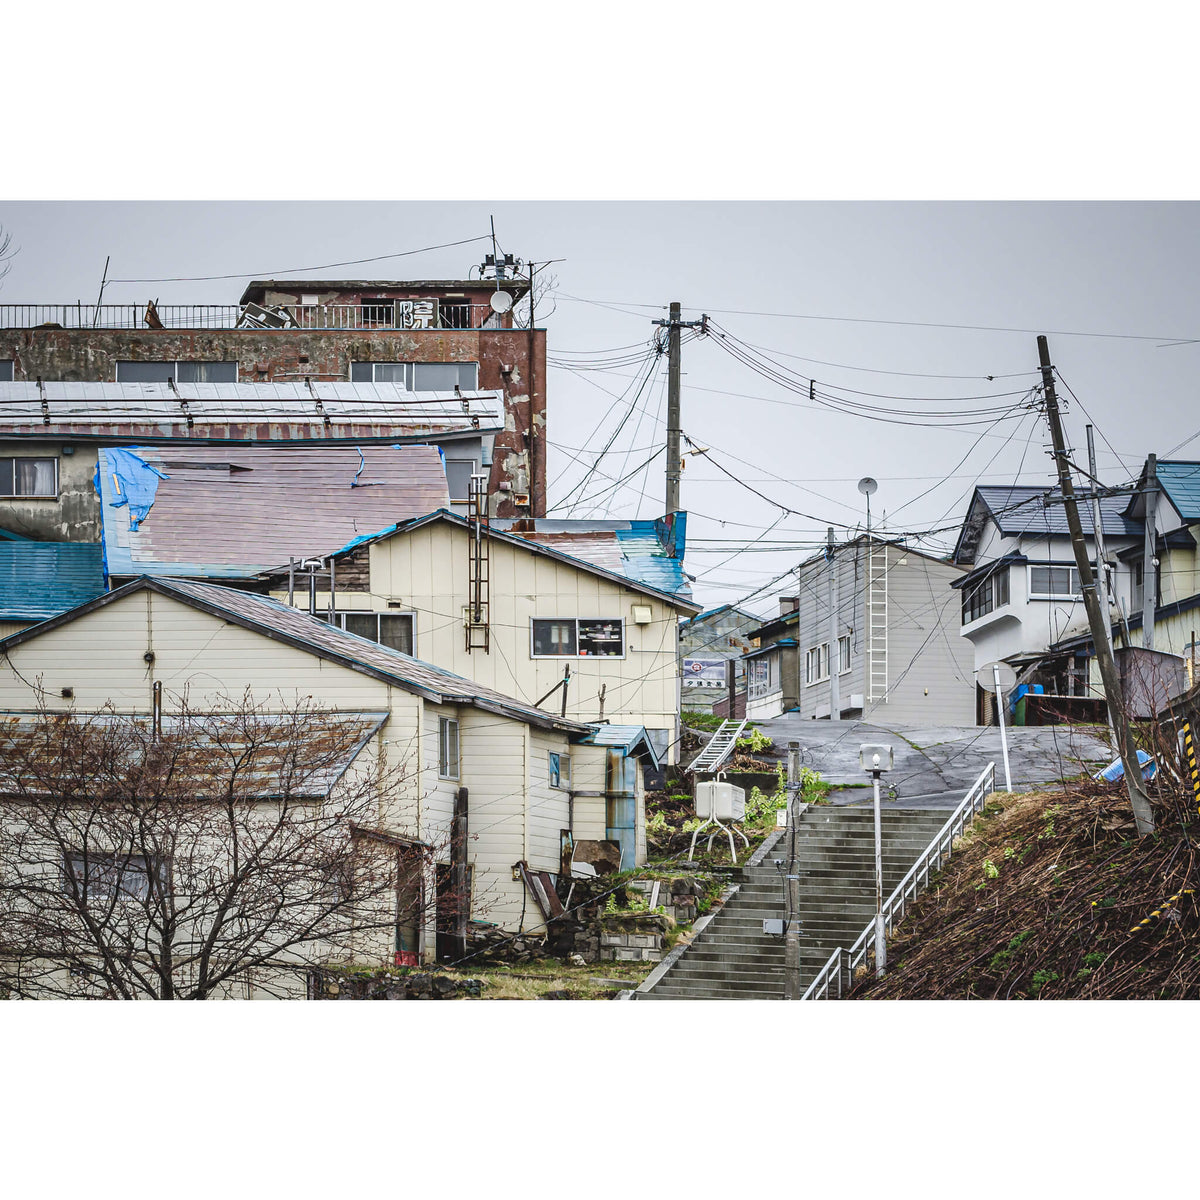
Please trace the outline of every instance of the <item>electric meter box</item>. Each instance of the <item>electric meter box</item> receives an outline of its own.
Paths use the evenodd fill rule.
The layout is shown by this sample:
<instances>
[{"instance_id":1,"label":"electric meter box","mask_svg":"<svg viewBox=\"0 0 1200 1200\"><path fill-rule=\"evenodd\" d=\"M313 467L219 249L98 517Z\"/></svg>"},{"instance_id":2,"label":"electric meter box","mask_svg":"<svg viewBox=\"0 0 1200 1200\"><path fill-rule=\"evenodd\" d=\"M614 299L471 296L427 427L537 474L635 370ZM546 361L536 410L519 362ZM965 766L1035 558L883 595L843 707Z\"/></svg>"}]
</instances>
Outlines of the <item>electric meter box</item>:
<instances>
[{"instance_id":1,"label":"electric meter box","mask_svg":"<svg viewBox=\"0 0 1200 1200\"><path fill-rule=\"evenodd\" d=\"M740 821L744 819L745 809L745 791L741 788L726 782L718 781L710 781L696 784L696 815L701 818L731 821Z\"/></svg>"},{"instance_id":2,"label":"electric meter box","mask_svg":"<svg viewBox=\"0 0 1200 1200\"><path fill-rule=\"evenodd\" d=\"M866 772L870 773L874 771L889 771L893 769L894 763L893 749L891 745L883 744L860 744L860 766Z\"/></svg>"}]
</instances>

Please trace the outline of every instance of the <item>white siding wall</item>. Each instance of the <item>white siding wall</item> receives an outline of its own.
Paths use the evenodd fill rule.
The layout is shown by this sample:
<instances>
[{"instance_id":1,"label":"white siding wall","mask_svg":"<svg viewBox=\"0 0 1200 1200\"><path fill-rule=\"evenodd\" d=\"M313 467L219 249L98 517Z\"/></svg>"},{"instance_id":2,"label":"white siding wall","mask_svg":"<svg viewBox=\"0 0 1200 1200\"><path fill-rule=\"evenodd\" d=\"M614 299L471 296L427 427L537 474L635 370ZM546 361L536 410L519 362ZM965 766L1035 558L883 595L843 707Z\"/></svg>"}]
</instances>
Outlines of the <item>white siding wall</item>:
<instances>
[{"instance_id":1,"label":"white siding wall","mask_svg":"<svg viewBox=\"0 0 1200 1200\"><path fill-rule=\"evenodd\" d=\"M668 604L576 568L494 540L490 546L491 652L466 652L462 613L468 601L468 533L462 529L438 522L370 546L371 593L338 593L337 607L415 612L415 656L532 703L562 679L565 664L572 668L566 716L589 721L599 718L599 687L606 685L604 708L606 720L674 731L677 718L679 678L677 646L679 611ZM626 651L625 658L533 659L531 652L531 620L535 617L624 618ZM653 620L645 626L632 623L633 606L649 606ZM327 608L327 593L318 598L318 608ZM562 702L560 693L547 704L556 708Z\"/></svg>"}]
</instances>

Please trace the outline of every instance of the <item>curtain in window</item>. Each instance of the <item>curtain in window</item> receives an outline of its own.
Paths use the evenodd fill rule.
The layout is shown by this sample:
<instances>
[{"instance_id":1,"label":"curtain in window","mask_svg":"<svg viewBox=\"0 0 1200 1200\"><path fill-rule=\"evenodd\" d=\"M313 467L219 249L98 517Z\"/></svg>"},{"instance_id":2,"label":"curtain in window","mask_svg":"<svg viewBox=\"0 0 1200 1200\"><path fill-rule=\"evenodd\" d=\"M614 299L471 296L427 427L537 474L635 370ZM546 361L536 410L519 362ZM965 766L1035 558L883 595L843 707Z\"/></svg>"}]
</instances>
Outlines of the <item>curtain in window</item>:
<instances>
[{"instance_id":1,"label":"curtain in window","mask_svg":"<svg viewBox=\"0 0 1200 1200\"><path fill-rule=\"evenodd\" d=\"M56 496L55 479L55 459L22 459L15 459L16 487L16 494L23 496Z\"/></svg>"}]
</instances>

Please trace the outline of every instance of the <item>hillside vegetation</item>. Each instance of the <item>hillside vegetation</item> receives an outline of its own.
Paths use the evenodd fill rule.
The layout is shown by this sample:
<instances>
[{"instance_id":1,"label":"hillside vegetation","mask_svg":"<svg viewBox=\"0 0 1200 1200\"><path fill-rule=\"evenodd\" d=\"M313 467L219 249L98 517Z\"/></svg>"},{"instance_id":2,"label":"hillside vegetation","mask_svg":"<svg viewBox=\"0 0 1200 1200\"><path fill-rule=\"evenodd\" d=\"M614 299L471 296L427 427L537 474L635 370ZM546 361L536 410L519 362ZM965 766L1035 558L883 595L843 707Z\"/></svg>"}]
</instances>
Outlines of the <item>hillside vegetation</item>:
<instances>
[{"instance_id":1,"label":"hillside vegetation","mask_svg":"<svg viewBox=\"0 0 1200 1200\"><path fill-rule=\"evenodd\" d=\"M851 994L855 998L882 999L1179 999L1200 997L1200 887L1195 839L1200 827L1191 798L1176 787L1155 797L1156 834L1138 839L1124 786L1087 780L1052 793L994 796L957 846L953 858L909 912L889 946L889 972L882 981L862 979Z\"/></svg>"}]
</instances>

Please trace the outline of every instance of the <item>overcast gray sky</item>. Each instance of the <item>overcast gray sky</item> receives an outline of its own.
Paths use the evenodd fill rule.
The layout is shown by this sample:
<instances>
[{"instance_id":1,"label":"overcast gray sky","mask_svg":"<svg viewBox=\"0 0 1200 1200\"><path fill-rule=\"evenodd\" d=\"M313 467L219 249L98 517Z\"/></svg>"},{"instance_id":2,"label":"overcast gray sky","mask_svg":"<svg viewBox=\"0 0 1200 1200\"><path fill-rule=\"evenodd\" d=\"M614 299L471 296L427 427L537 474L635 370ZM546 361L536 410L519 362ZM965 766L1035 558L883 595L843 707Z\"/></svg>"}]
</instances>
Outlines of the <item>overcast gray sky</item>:
<instances>
[{"instance_id":1,"label":"overcast gray sky","mask_svg":"<svg viewBox=\"0 0 1200 1200\"><path fill-rule=\"evenodd\" d=\"M646 459L665 436L665 357L643 391L637 407L583 492L571 492L608 438L632 400L637 363L607 359L640 354L669 301L681 300L688 320L707 311L722 328L825 391L859 403L913 411L1016 405L1038 380L1035 331L1049 334L1053 360L1097 425L1101 478L1116 485L1135 473L1148 451L1161 455L1200 429L1196 384L1200 344L1162 346L1175 339L1200 338L1200 210L1195 203L434 203L17 203L0 204L0 219L21 249L0 289L0 303L95 301L106 253L112 279L233 274L226 280L109 284L110 302L234 302L247 279L485 235L493 214L502 248L527 259L556 259L557 305L545 318L551 359L603 370L552 368L548 386L551 502L559 516L655 517L663 511L663 457L614 493L602 489ZM926 530L961 518L975 481L1049 481L1045 420L1023 410L992 425L915 427L826 409L737 362L710 337L684 347L683 429L742 482L693 455L683 475L683 503L692 514L688 562L704 604L736 599L795 562L831 522L842 536L865 515L855 481L866 474L879 479L872 517L898 532ZM487 249L483 242L359 267L312 272L313 277L439 278L464 275ZM1069 438L1083 453L1085 413L1066 393ZM777 552L735 552L774 525L759 546L781 539L797 545ZM1031 332L966 330L945 325L995 326ZM1200 437L1176 455L1200 459ZM595 503L572 508L571 500L598 493Z\"/></svg>"}]
</instances>

